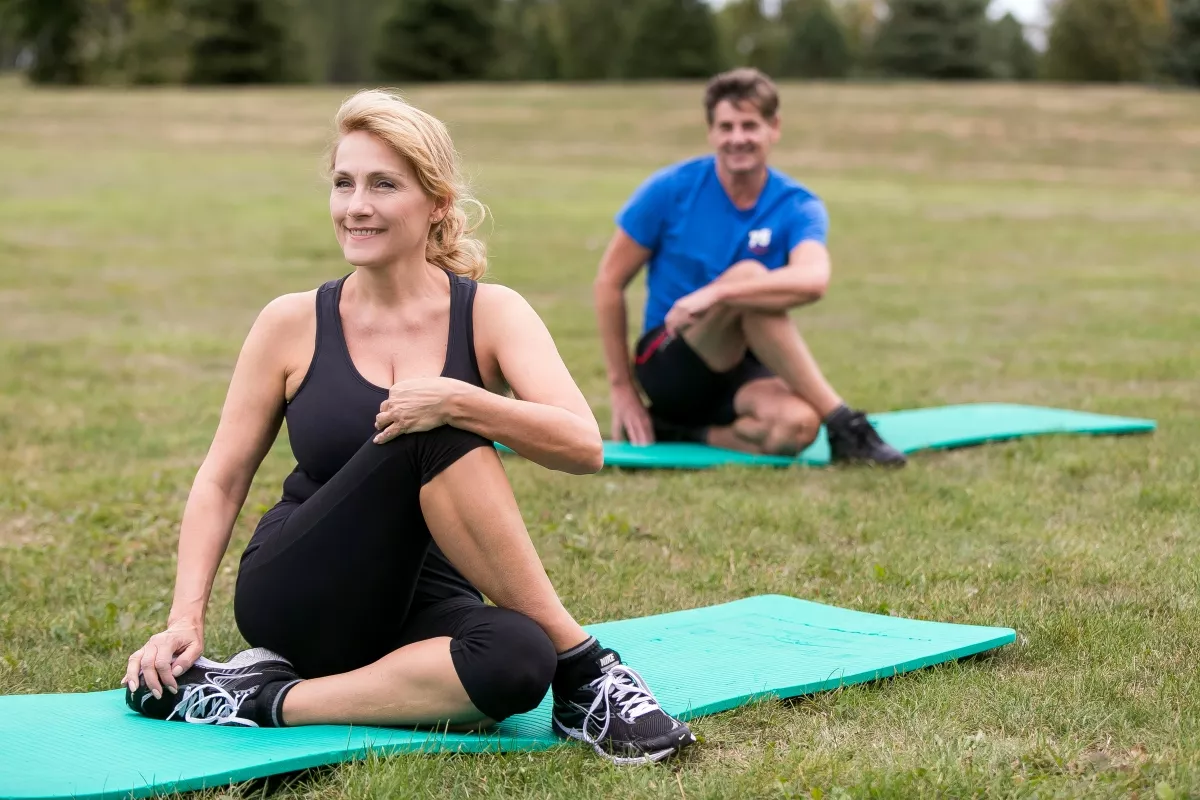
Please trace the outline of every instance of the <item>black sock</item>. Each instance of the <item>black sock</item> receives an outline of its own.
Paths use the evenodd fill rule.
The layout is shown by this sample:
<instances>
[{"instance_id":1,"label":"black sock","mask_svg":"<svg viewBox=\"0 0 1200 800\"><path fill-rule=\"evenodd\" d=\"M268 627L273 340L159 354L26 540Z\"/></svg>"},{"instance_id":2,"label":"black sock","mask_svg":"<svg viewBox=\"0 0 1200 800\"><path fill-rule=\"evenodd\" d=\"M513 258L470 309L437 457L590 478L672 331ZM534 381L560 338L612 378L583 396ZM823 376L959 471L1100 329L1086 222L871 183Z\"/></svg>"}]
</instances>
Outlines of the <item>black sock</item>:
<instances>
[{"instance_id":1,"label":"black sock","mask_svg":"<svg viewBox=\"0 0 1200 800\"><path fill-rule=\"evenodd\" d=\"M584 678L600 671L595 662L596 658L603 649L597 639L593 636L581 643L559 654L556 671L553 681L553 688L556 693L574 691L584 682Z\"/></svg>"},{"instance_id":2,"label":"black sock","mask_svg":"<svg viewBox=\"0 0 1200 800\"><path fill-rule=\"evenodd\" d=\"M840 426L849 420L854 411L843 403L824 417L823 422L827 428L835 428Z\"/></svg>"},{"instance_id":3,"label":"black sock","mask_svg":"<svg viewBox=\"0 0 1200 800\"><path fill-rule=\"evenodd\" d=\"M256 699L255 708L255 721L262 727L286 727L282 714L283 703L287 693L302 680L296 679L288 681L274 681L263 686L260 690Z\"/></svg>"},{"instance_id":4,"label":"black sock","mask_svg":"<svg viewBox=\"0 0 1200 800\"><path fill-rule=\"evenodd\" d=\"M590 636L585 641L568 649L558 654L557 658L560 666L565 662L572 661L593 648L593 646L598 646L598 641L594 636Z\"/></svg>"}]
</instances>

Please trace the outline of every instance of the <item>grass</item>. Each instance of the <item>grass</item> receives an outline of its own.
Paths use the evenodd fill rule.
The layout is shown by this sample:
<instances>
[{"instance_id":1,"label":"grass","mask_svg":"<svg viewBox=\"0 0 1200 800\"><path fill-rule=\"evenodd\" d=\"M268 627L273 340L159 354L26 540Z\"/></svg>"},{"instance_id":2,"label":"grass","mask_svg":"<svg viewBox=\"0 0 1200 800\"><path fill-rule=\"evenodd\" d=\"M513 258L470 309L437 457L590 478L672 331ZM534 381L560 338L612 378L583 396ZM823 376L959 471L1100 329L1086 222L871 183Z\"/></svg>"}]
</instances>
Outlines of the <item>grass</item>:
<instances>
[{"instance_id":1,"label":"grass","mask_svg":"<svg viewBox=\"0 0 1200 800\"><path fill-rule=\"evenodd\" d=\"M1031 403L1158 419L1157 434L1131 438L1045 438L916 457L905 471L817 470L554 474L512 458L506 463L532 536L568 606L585 624L777 592L861 610L1016 628L1018 643L981 658L790 703L771 702L695 722L704 745L667 769L614 770L576 747L536 755L399 757L315 771L278 790L281 797L1036 797L1181 797L1200 793L1200 569L1200 346L1200 106L1193 95L1135 89L990 86L815 86L784 87L785 136L775 161L826 198L833 217L834 284L827 299L795 316L835 387L870 411L982 400ZM0 82L0 602L0 694L113 689L127 655L163 624L172 586L176 529L191 480L210 440L238 346L258 310L275 295L310 288L344 271L328 222L319 160L342 89L215 91L38 91ZM616 209L651 168L704 150L699 85L637 87L452 87L411 91L414 101L448 121L494 222L489 229L493 279L520 289L540 311L607 431L607 391L590 302L590 281ZM214 590L207 635L209 652L226 655L242 646L231 612L235 558L293 462L282 436L259 473ZM204 798L258 796L262 784L206 793Z\"/></svg>"}]
</instances>

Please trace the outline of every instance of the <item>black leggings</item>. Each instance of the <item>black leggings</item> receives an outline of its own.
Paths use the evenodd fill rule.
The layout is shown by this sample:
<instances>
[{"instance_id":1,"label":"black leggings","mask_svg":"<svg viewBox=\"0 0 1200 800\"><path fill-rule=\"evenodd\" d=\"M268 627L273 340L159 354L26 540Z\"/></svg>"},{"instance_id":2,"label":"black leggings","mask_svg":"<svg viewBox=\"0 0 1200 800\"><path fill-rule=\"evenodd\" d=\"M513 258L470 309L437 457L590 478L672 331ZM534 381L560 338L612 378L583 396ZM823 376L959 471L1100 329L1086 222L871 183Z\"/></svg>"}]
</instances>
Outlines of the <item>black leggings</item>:
<instances>
[{"instance_id":1,"label":"black leggings","mask_svg":"<svg viewBox=\"0 0 1200 800\"><path fill-rule=\"evenodd\" d=\"M439 579L437 570L426 566L432 540L420 506L420 489L463 455L491 441L450 426L425 432L403 435L381 445L368 441L332 478L302 503L282 503L264 516L242 558L235 595L235 615L240 632L251 646L269 648L290 660L301 676L308 678L341 673L362 667L405 645L436 637L451 636L450 653L459 678L476 709L496 721L537 707L549 687L556 668L556 651L539 625L517 612L485 605L478 594Z\"/></svg>"}]
</instances>

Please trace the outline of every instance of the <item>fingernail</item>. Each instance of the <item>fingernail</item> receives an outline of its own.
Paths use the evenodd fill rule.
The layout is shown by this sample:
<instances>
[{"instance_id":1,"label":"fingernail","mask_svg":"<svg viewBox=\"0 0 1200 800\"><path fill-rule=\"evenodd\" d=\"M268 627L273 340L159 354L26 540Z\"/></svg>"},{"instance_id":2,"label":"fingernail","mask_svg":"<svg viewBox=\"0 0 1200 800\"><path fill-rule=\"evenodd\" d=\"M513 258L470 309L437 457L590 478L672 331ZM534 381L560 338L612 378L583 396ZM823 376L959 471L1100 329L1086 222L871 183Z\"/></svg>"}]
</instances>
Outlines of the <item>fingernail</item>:
<instances>
[{"instance_id":1,"label":"fingernail","mask_svg":"<svg viewBox=\"0 0 1200 800\"><path fill-rule=\"evenodd\" d=\"M167 688L173 693L171 694L178 694L178 690L177 687L172 686Z\"/></svg>"},{"instance_id":2,"label":"fingernail","mask_svg":"<svg viewBox=\"0 0 1200 800\"><path fill-rule=\"evenodd\" d=\"M156 699L161 699L162 695L160 690L154 690L153 689L152 694L155 698Z\"/></svg>"}]
</instances>

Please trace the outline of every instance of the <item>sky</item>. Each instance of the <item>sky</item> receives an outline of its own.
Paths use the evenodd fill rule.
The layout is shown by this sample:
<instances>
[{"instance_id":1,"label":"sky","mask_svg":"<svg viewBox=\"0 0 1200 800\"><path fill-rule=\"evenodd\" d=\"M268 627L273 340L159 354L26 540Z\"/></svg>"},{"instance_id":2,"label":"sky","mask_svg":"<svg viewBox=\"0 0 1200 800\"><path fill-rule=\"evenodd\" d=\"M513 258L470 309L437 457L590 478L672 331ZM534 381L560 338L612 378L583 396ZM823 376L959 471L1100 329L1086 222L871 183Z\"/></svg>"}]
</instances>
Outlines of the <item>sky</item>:
<instances>
[{"instance_id":1,"label":"sky","mask_svg":"<svg viewBox=\"0 0 1200 800\"><path fill-rule=\"evenodd\" d=\"M1045 0L992 0L992 13L999 16L1006 12L1010 12L1020 21L1027 24L1045 22Z\"/></svg>"},{"instance_id":2,"label":"sky","mask_svg":"<svg viewBox=\"0 0 1200 800\"><path fill-rule=\"evenodd\" d=\"M1027 24L1039 24L1045 21L1045 0L992 0L991 13L997 17L1001 16L1006 12L1010 12L1020 21ZM726 0L708 0L711 4L717 7L723 6ZM768 9L773 5L777 5L778 0L766 0L766 5Z\"/></svg>"}]
</instances>

